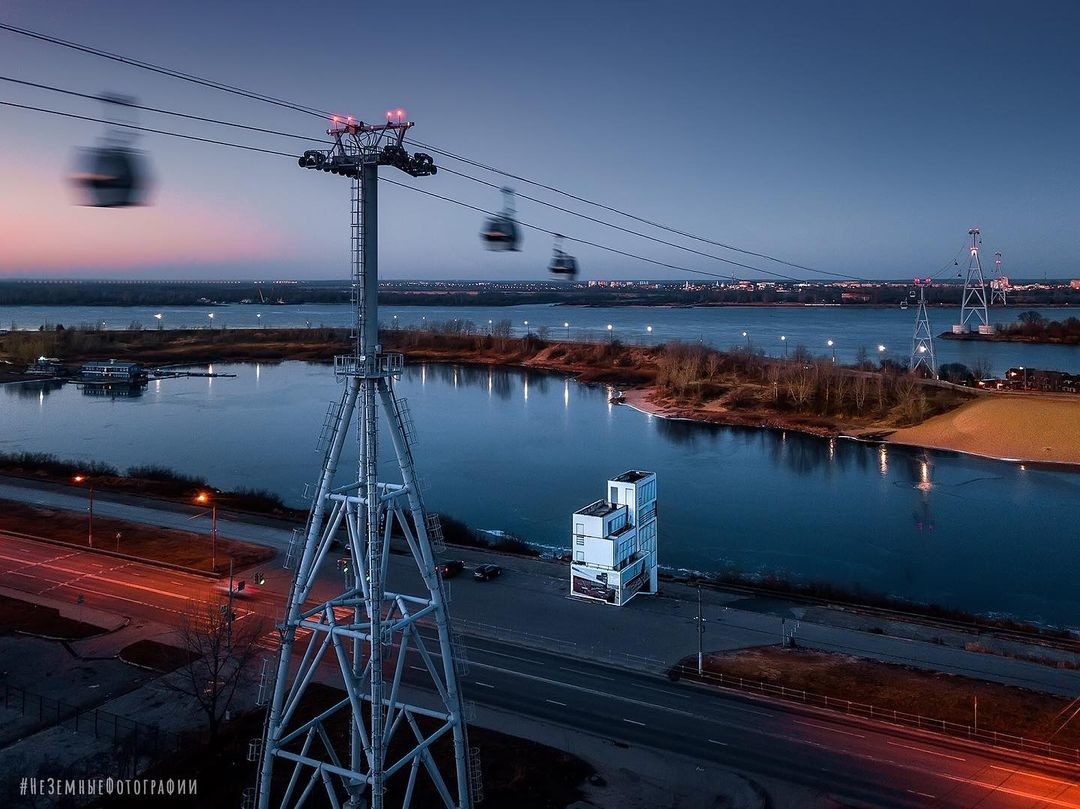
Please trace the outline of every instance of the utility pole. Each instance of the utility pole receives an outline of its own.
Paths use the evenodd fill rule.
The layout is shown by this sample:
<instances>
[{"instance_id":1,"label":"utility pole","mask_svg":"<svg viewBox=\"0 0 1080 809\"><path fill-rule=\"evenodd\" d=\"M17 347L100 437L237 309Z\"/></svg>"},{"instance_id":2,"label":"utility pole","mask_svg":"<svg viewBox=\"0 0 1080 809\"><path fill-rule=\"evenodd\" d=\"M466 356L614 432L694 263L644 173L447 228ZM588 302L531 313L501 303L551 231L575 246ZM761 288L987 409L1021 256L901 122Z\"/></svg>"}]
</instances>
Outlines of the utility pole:
<instances>
[{"instance_id":1,"label":"utility pole","mask_svg":"<svg viewBox=\"0 0 1080 809\"><path fill-rule=\"evenodd\" d=\"M427 512L413 462L411 418L393 386L404 368L403 355L383 352L378 333L378 167L393 166L416 178L436 174L430 155L408 153L402 143L411 126L400 109L380 125L335 118L327 132L335 143L328 151L308 150L299 160L299 166L351 178L351 300L354 310L351 354L334 357L334 372L344 389L330 420L329 441L306 528L288 557L298 561L284 621L279 626L281 641L258 777L258 809L290 809L303 805L316 786L326 793L321 803L348 809L384 809L386 777L399 772L402 792L394 797L393 805L408 809L419 778L429 780L435 795L426 806L472 809L472 791L479 788L478 753L468 748L464 710L443 582L437 572L435 553L441 549L442 531L437 515ZM311 601L320 569L344 525L347 536L347 564L354 573L328 598ZM390 545L393 536L403 537L409 556L422 582L423 596L389 589ZM331 677L347 696L320 712L300 709L315 675L324 682ZM384 421L401 480L378 482L379 421ZM358 460L355 477L334 480L355 417ZM417 670L408 686L430 690L432 700L423 707L408 702L402 677L406 669ZM430 744L445 737L452 745L452 762L442 766L430 755ZM335 743L325 724L344 717L350 730L348 741ZM283 767L289 779L275 790L274 767ZM294 660L294 645L304 650Z\"/></svg>"},{"instance_id":2,"label":"utility pole","mask_svg":"<svg viewBox=\"0 0 1080 809\"><path fill-rule=\"evenodd\" d=\"M703 643L704 627L706 620L703 615L702 594L702 589L699 583L697 587L698 605L698 613L695 619L696 624L698 645L697 658L697 672L700 677L703 673Z\"/></svg>"}]
</instances>

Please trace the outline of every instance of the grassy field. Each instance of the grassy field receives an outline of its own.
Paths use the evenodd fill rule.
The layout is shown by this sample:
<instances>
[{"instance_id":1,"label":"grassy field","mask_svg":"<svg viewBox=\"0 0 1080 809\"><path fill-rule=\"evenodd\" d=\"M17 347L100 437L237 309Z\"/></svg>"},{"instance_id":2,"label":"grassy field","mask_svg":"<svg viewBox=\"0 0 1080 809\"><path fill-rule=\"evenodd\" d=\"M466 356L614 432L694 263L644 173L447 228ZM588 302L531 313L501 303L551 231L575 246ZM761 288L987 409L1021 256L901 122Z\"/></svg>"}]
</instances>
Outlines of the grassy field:
<instances>
[{"instance_id":1,"label":"grassy field","mask_svg":"<svg viewBox=\"0 0 1080 809\"><path fill-rule=\"evenodd\" d=\"M213 553L209 534L179 531L95 516L93 522L94 547L118 552L151 562L165 562L211 573ZM88 515L8 501L0 501L0 530L42 537L79 547L89 547ZM274 557L274 551L264 547L219 537L216 544L216 573L228 573L230 558L237 570L267 561Z\"/></svg>"},{"instance_id":2,"label":"grassy field","mask_svg":"<svg viewBox=\"0 0 1080 809\"><path fill-rule=\"evenodd\" d=\"M996 731L1041 741L1051 740L1062 747L1080 747L1080 716L1059 730L1071 712L1069 700L1044 693L954 675L935 673L838 654L774 647L761 647L732 653L708 655L704 667L706 672L764 682L823 696L873 705L883 710L905 712L964 725L973 724L975 697L978 701L978 726L980 730ZM683 676L696 679L696 661L683 661Z\"/></svg>"},{"instance_id":3,"label":"grassy field","mask_svg":"<svg viewBox=\"0 0 1080 809\"><path fill-rule=\"evenodd\" d=\"M0 595L0 634L22 633L66 640L75 640L101 634L106 631L97 626L62 616L57 609Z\"/></svg>"}]
</instances>

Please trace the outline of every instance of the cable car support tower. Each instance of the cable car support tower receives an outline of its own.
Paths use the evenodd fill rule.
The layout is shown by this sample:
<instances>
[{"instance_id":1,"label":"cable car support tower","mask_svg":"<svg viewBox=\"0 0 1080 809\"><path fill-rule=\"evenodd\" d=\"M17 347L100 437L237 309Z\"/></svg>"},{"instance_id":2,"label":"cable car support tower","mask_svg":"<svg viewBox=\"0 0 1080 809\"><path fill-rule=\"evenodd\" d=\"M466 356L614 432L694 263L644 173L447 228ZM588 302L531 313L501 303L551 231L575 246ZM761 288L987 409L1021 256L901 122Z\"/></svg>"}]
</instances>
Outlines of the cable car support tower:
<instances>
[{"instance_id":1,"label":"cable car support tower","mask_svg":"<svg viewBox=\"0 0 1080 809\"><path fill-rule=\"evenodd\" d=\"M952 326L953 334L967 334L970 330L969 320L979 320L978 333L984 335L994 334L994 327L989 321L986 283L979 256L980 232L979 228L971 228L968 233L972 238L970 257L963 290L960 322Z\"/></svg>"},{"instance_id":2,"label":"cable car support tower","mask_svg":"<svg viewBox=\"0 0 1080 809\"><path fill-rule=\"evenodd\" d=\"M470 776L476 753L470 754L445 594L432 549L442 541L437 515L427 513L413 464L410 419L393 386L403 370L403 355L383 352L378 339L377 201L378 167L387 164L418 178L436 173L431 157L420 153L410 155L402 146L406 131L413 126L400 112L381 125L337 119L327 133L335 140L332 149L304 152L299 165L351 178L351 290L355 313L352 354L334 357L334 373L345 389L329 415L329 441L306 529L292 555L296 569L284 620L279 626L281 641L261 756L256 796L259 809L303 806L313 791L327 793L316 803L349 809L409 808L417 788L426 790L425 806L472 809ZM392 590L388 576L391 536L403 536L427 593L420 597ZM344 584L329 593L315 581L343 528L347 544ZM400 482L379 482L377 478L380 410L396 459ZM358 470L342 483L335 479L353 418L357 423ZM316 679L342 687L344 695L332 704L315 709L305 694ZM424 706L409 703L402 677L407 668L423 672L409 683L432 692ZM434 745L452 747L452 765L440 765L431 751Z\"/></svg>"},{"instance_id":3,"label":"cable car support tower","mask_svg":"<svg viewBox=\"0 0 1080 809\"><path fill-rule=\"evenodd\" d=\"M925 291L931 284L931 278L922 279L916 278L914 283L919 292L919 299L916 322L913 334L911 357L909 364L912 373L918 374L920 367L925 367L929 372L931 378L937 378L933 341L926 305Z\"/></svg>"}]
</instances>

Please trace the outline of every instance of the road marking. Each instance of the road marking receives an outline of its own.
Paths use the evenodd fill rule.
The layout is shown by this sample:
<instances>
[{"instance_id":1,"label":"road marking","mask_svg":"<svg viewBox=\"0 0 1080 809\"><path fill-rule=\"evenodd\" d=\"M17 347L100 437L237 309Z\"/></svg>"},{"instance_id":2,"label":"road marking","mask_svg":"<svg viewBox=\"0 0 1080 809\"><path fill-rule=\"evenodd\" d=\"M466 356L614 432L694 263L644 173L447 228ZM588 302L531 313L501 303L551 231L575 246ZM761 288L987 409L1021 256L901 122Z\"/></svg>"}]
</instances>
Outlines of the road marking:
<instances>
[{"instance_id":1,"label":"road marking","mask_svg":"<svg viewBox=\"0 0 1080 809\"><path fill-rule=\"evenodd\" d=\"M582 676L586 676L609 681L614 681L614 678L588 672L584 672L576 669L564 667L557 667L561 670L577 674Z\"/></svg>"},{"instance_id":2,"label":"road marking","mask_svg":"<svg viewBox=\"0 0 1080 809\"><path fill-rule=\"evenodd\" d=\"M691 699L690 695L673 691L666 690L643 685L637 685L638 688L664 694L667 696L672 696L685 699Z\"/></svg>"},{"instance_id":3,"label":"road marking","mask_svg":"<svg viewBox=\"0 0 1080 809\"><path fill-rule=\"evenodd\" d=\"M1080 805L1072 801L1066 801L1025 792L986 782L937 772L937 776L950 780L980 786L986 788L992 792L999 792L1019 797L1033 800L1035 805L1048 804L1064 807L1068 809L1076 809Z\"/></svg>"},{"instance_id":4,"label":"road marking","mask_svg":"<svg viewBox=\"0 0 1080 809\"><path fill-rule=\"evenodd\" d=\"M646 726L645 723L632 719L624 718L623 721L629 723L644 727Z\"/></svg>"},{"instance_id":5,"label":"road marking","mask_svg":"<svg viewBox=\"0 0 1080 809\"><path fill-rule=\"evenodd\" d=\"M1072 788L1077 787L1077 782L1070 781L1066 781L1026 771L1007 768L995 765L990 765L990 768L1016 775L1049 781L1053 783L1060 784Z\"/></svg>"},{"instance_id":6,"label":"road marking","mask_svg":"<svg viewBox=\"0 0 1080 809\"><path fill-rule=\"evenodd\" d=\"M496 688L495 687L494 685L478 681L474 681L475 685L476 685L492 689Z\"/></svg>"},{"instance_id":7,"label":"road marking","mask_svg":"<svg viewBox=\"0 0 1080 809\"><path fill-rule=\"evenodd\" d=\"M721 746L728 746L728 743L720 741L710 738L706 739L710 743Z\"/></svg>"},{"instance_id":8,"label":"road marking","mask_svg":"<svg viewBox=\"0 0 1080 809\"><path fill-rule=\"evenodd\" d=\"M934 795L910 789L907 790L908 793L927 798L933 800L937 797Z\"/></svg>"},{"instance_id":9,"label":"road marking","mask_svg":"<svg viewBox=\"0 0 1080 809\"><path fill-rule=\"evenodd\" d=\"M845 735L853 736L858 738L865 739L865 735L818 724L799 720L794 720L795 723L822 730L838 733Z\"/></svg>"},{"instance_id":10,"label":"road marking","mask_svg":"<svg viewBox=\"0 0 1080 809\"><path fill-rule=\"evenodd\" d=\"M567 707L565 703L554 700L548 699L544 700L549 703L563 707Z\"/></svg>"},{"instance_id":11,"label":"road marking","mask_svg":"<svg viewBox=\"0 0 1080 809\"><path fill-rule=\"evenodd\" d=\"M886 743L891 746L900 747L939 757L947 758L959 761L966 761L965 758L938 751L904 744L887 740L886 739Z\"/></svg>"},{"instance_id":12,"label":"road marking","mask_svg":"<svg viewBox=\"0 0 1080 809\"><path fill-rule=\"evenodd\" d=\"M544 666L542 662L534 659L530 659L495 651L481 647L465 644L466 649L483 653L507 658L536 665ZM430 640L434 640L434 638L427 638Z\"/></svg>"}]
</instances>

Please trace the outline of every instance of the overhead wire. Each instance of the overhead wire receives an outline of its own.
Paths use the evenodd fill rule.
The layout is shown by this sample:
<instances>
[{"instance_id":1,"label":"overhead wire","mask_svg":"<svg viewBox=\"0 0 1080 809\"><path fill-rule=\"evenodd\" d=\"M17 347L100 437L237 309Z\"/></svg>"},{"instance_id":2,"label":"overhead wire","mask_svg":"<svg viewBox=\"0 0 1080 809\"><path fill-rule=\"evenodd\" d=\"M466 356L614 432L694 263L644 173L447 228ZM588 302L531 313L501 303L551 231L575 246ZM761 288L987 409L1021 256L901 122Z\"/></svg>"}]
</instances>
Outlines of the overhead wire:
<instances>
[{"instance_id":1,"label":"overhead wire","mask_svg":"<svg viewBox=\"0 0 1080 809\"><path fill-rule=\"evenodd\" d=\"M791 276L757 267L682 245L590 216L526 194L515 192L515 196L612 229L652 241L670 247L735 266L787 280L799 280ZM499 189L499 185L441 165L439 171L458 176L489 187ZM816 271L845 280L859 280L852 276L824 271Z\"/></svg>"},{"instance_id":2,"label":"overhead wire","mask_svg":"<svg viewBox=\"0 0 1080 809\"><path fill-rule=\"evenodd\" d=\"M295 159L297 154L238 143L138 125L108 121L104 119L8 101L0 101L0 106L4 106L85 121L100 123L171 137ZM720 274L670 263L626 251L586 239L563 235L565 239L625 257L683 272L718 278L728 278ZM380 176L381 181L432 197L491 217L492 212L466 202ZM554 236L563 234L542 226L518 220L519 225Z\"/></svg>"},{"instance_id":3,"label":"overhead wire","mask_svg":"<svg viewBox=\"0 0 1080 809\"><path fill-rule=\"evenodd\" d=\"M322 118L331 118L334 114L316 108L159 65L6 23L0 22L1 30L192 83ZM550 191L581 203L614 213L638 222L679 236L807 272L850 280L860 280L854 276L831 272L785 260L769 254L742 248L672 227L572 193L548 184L497 168L438 147L408 138L408 143L460 162ZM697 254L780 278L801 280L702 252ZM528 197L532 201L539 202L575 215L619 230L619 226ZM624 228L627 232L684 250L695 251ZM284 133L273 133L291 137L302 137ZM207 119L211 123L224 123Z\"/></svg>"},{"instance_id":4,"label":"overhead wire","mask_svg":"<svg viewBox=\"0 0 1080 809\"><path fill-rule=\"evenodd\" d=\"M0 81L6 82L85 99L116 104L123 107L190 120L224 126L271 135L296 139L308 142L327 143L331 142L320 138L279 131L261 127L148 106L124 99L110 98L20 79L0 75Z\"/></svg>"},{"instance_id":5,"label":"overhead wire","mask_svg":"<svg viewBox=\"0 0 1080 809\"><path fill-rule=\"evenodd\" d=\"M305 105L289 101L181 71L74 42L9 24L0 22L1 30L59 46L181 80L299 112L323 118L330 118L334 114Z\"/></svg>"},{"instance_id":6,"label":"overhead wire","mask_svg":"<svg viewBox=\"0 0 1080 809\"><path fill-rule=\"evenodd\" d=\"M829 275L840 275L789 261L768 254L749 250L675 228L569 192L539 181L530 179L471 159L413 139L407 139L408 144L427 149L445 157L512 179L532 185L572 199L578 202L602 209L647 225L687 238L747 255L763 259L808 272ZM855 280L853 276L840 276L848 279Z\"/></svg>"}]
</instances>

